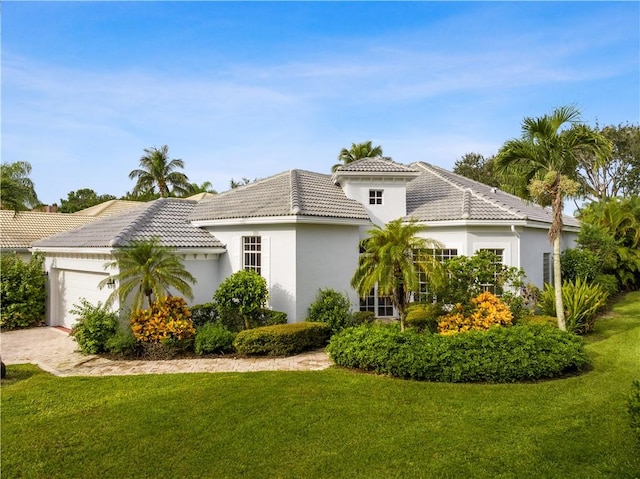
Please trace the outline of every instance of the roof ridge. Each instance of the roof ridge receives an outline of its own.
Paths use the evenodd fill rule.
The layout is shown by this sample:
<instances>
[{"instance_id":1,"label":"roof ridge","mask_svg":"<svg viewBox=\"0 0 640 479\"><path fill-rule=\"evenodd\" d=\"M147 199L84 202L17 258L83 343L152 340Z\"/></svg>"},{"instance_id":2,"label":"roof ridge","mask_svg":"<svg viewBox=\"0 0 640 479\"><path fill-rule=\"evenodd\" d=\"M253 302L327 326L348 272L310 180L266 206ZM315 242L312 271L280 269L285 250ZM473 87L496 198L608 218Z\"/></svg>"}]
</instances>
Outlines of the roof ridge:
<instances>
[{"instance_id":1,"label":"roof ridge","mask_svg":"<svg viewBox=\"0 0 640 479\"><path fill-rule=\"evenodd\" d=\"M142 208L138 215L119 233L114 236L109 242L109 246L115 247L120 245L124 241L131 237L131 231L135 232L140 224L149 217L150 214L158 210L167 199L168 198L160 198L153 201L146 203L147 207L146 208Z\"/></svg>"},{"instance_id":2,"label":"roof ridge","mask_svg":"<svg viewBox=\"0 0 640 479\"><path fill-rule=\"evenodd\" d=\"M298 182L298 173L296 169L290 169L290 198L291 214L300 214L300 208L298 190L299 185Z\"/></svg>"}]
</instances>

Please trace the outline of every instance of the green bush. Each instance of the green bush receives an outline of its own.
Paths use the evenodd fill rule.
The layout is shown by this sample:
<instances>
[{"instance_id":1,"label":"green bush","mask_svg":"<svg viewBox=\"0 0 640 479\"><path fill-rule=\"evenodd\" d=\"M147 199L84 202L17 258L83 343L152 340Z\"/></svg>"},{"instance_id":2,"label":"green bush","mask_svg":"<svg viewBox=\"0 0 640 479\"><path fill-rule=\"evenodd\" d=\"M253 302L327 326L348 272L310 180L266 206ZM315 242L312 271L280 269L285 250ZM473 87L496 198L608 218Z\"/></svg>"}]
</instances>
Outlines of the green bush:
<instances>
[{"instance_id":1,"label":"green bush","mask_svg":"<svg viewBox=\"0 0 640 479\"><path fill-rule=\"evenodd\" d=\"M194 327L199 327L203 326L207 323L212 323L217 321L220 319L216 303L212 302L200 304L191 307L191 317Z\"/></svg>"},{"instance_id":2,"label":"green bush","mask_svg":"<svg viewBox=\"0 0 640 479\"><path fill-rule=\"evenodd\" d=\"M140 349L136 339L133 335L131 331L125 331L121 329L118 329L115 334L109 337L105 343L104 351L124 357L138 356Z\"/></svg>"},{"instance_id":3,"label":"green bush","mask_svg":"<svg viewBox=\"0 0 640 479\"><path fill-rule=\"evenodd\" d=\"M228 330L221 323L208 323L197 329L195 340L195 353L199 355L208 354L223 354L233 352L234 349L233 344L236 334Z\"/></svg>"},{"instance_id":4,"label":"green bush","mask_svg":"<svg viewBox=\"0 0 640 479\"><path fill-rule=\"evenodd\" d=\"M575 282L569 281L563 282L562 291L563 300L567 330L579 334L583 334L590 333L593 329L597 315L606 305L606 301L608 297L608 293L598 284L590 284L578 277ZM541 307L544 314L551 316L556 316L555 303L555 291L552 285L547 284L544 291L541 296Z\"/></svg>"},{"instance_id":5,"label":"green bush","mask_svg":"<svg viewBox=\"0 0 640 479\"><path fill-rule=\"evenodd\" d=\"M601 271L602 262L595 253L588 249L574 248L570 248L561 253L561 268L563 280L570 281L575 281L578 277L591 283Z\"/></svg>"},{"instance_id":6,"label":"green bush","mask_svg":"<svg viewBox=\"0 0 640 479\"><path fill-rule=\"evenodd\" d=\"M307 321L312 322L319 322L327 324L333 333L335 333L349 326L351 322L351 304L347 295L338 292L330 288L320 289L314 302L309 306L309 313Z\"/></svg>"},{"instance_id":7,"label":"green bush","mask_svg":"<svg viewBox=\"0 0 640 479\"><path fill-rule=\"evenodd\" d=\"M375 319L375 315L373 311L357 311L352 313L351 324L357 326L357 325L373 323Z\"/></svg>"},{"instance_id":8,"label":"green bush","mask_svg":"<svg viewBox=\"0 0 640 479\"><path fill-rule=\"evenodd\" d=\"M323 347L326 343L331 331L328 325L324 323L305 322L261 327L243 331L238 334L233 344L237 352L244 355L255 355L286 356L296 354L305 351Z\"/></svg>"},{"instance_id":9,"label":"green bush","mask_svg":"<svg viewBox=\"0 0 640 479\"><path fill-rule=\"evenodd\" d=\"M632 391L629 397L628 402L628 412L630 416L630 423L631 427L639 442L640 442L640 380L635 380L632 384Z\"/></svg>"},{"instance_id":10,"label":"green bush","mask_svg":"<svg viewBox=\"0 0 640 479\"><path fill-rule=\"evenodd\" d=\"M584 342L579 336L546 326L520 325L507 328L493 328L487 331L474 331L452 335L442 335L416 332L409 330L403 333L395 327L367 326L347 329L333 336L327 348L328 353L337 365L405 378L446 382L514 382L556 377L583 369L589 365L589 359L583 349Z\"/></svg>"},{"instance_id":11,"label":"green bush","mask_svg":"<svg viewBox=\"0 0 640 479\"><path fill-rule=\"evenodd\" d=\"M601 286L604 291L610 296L614 295L619 292L619 284L617 279L615 275L609 274L599 274L594 277L593 283Z\"/></svg>"},{"instance_id":12,"label":"green bush","mask_svg":"<svg viewBox=\"0 0 640 479\"><path fill-rule=\"evenodd\" d=\"M16 253L3 253L0 257L0 303L2 310L0 317L0 328L5 329L25 328L42 324L45 316L46 284L46 278L43 271L43 257L37 254L33 255L29 262L24 262Z\"/></svg>"},{"instance_id":13,"label":"green bush","mask_svg":"<svg viewBox=\"0 0 640 479\"><path fill-rule=\"evenodd\" d=\"M70 334L77 342L81 351L86 354L96 354L106 351L106 341L117 332L119 327L118 314L105 307L99 302L95 306L88 302L85 298L80 298L80 304L74 304L73 308L70 312L78 317L78 322L73 326Z\"/></svg>"},{"instance_id":14,"label":"green bush","mask_svg":"<svg viewBox=\"0 0 640 479\"><path fill-rule=\"evenodd\" d=\"M407 326L419 332L428 331L433 333L437 332L438 324L438 317L443 314L443 309L440 304L430 303L411 303L407 309L407 314L405 321Z\"/></svg>"},{"instance_id":15,"label":"green bush","mask_svg":"<svg viewBox=\"0 0 640 479\"><path fill-rule=\"evenodd\" d=\"M538 325L545 325L555 327L557 327L557 317L548 315L530 315L525 317L521 320L519 324Z\"/></svg>"},{"instance_id":16,"label":"green bush","mask_svg":"<svg viewBox=\"0 0 640 479\"><path fill-rule=\"evenodd\" d=\"M218 311L224 322L233 322L237 319L241 320L245 329L250 329L252 320L257 321L256 316L258 316L264 307L268 298L268 291L266 280L254 271L247 271L241 270L226 278L219 286L214 295L214 300L217 304Z\"/></svg>"}]
</instances>

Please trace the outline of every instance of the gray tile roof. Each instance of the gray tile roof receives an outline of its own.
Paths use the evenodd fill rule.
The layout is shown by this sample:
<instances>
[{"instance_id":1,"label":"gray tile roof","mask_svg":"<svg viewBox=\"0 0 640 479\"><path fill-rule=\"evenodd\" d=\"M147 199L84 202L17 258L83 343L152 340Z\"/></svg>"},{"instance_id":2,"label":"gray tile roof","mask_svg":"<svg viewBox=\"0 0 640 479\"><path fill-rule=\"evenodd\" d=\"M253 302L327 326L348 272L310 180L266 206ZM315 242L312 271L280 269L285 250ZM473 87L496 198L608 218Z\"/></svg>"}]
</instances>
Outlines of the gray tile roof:
<instances>
[{"instance_id":1,"label":"gray tile roof","mask_svg":"<svg viewBox=\"0 0 640 479\"><path fill-rule=\"evenodd\" d=\"M91 223L83 226L36 242L33 246L39 247L126 247L132 240L144 240L155 236L159 236L162 245L178 248L192 248L225 247L222 243L208 232L189 223L187 218L198 202L189 200L169 198L162 198L125 211L121 213L98 219Z\"/></svg>"},{"instance_id":2,"label":"gray tile roof","mask_svg":"<svg viewBox=\"0 0 640 479\"><path fill-rule=\"evenodd\" d=\"M411 164L422 174L407 185L407 217L412 217L425 221L468 220L527 220L551 223L552 219L551 210L526 202L515 196L432 165L422 162ZM564 224L570 226L579 226L579 223L573 216L564 215Z\"/></svg>"},{"instance_id":3,"label":"gray tile roof","mask_svg":"<svg viewBox=\"0 0 640 479\"><path fill-rule=\"evenodd\" d=\"M283 216L304 216L369 220L369 216L362 205L356 201L346 197L342 189L333 183L329 175L294 169L253 183L230 190L199 202L189 217L193 221Z\"/></svg>"},{"instance_id":4,"label":"gray tile roof","mask_svg":"<svg viewBox=\"0 0 640 479\"><path fill-rule=\"evenodd\" d=\"M355 161L346 165L341 166L337 168L336 172L359 172L368 173L372 172L379 173L414 173L418 171L415 168L398 163L395 162L389 158L381 157L374 158L366 158Z\"/></svg>"}]
</instances>

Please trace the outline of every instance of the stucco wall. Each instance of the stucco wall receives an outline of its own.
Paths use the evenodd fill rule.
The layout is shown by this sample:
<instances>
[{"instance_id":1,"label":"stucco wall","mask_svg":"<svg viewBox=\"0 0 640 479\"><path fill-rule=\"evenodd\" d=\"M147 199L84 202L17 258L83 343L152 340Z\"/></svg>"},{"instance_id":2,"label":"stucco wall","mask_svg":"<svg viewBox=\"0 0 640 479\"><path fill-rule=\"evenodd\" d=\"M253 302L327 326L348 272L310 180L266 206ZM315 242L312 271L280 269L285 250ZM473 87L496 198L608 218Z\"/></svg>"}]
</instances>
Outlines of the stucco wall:
<instances>
[{"instance_id":1,"label":"stucco wall","mask_svg":"<svg viewBox=\"0 0 640 479\"><path fill-rule=\"evenodd\" d=\"M369 215L373 223L382 226L390 221L406 215L406 183L404 179L364 178L362 179L353 179L345 180L342 186L346 196L361 203ZM369 205L369 189L383 190L383 203L380 205Z\"/></svg>"},{"instance_id":2,"label":"stucco wall","mask_svg":"<svg viewBox=\"0 0 640 479\"><path fill-rule=\"evenodd\" d=\"M297 248L296 255L298 284L297 289L296 321L305 321L310 304L315 301L319 288L331 288L339 292L349 294L354 312L359 306L358 296L349 284L357 265L359 253L359 230L356 226L318 225L297 225Z\"/></svg>"}]
</instances>

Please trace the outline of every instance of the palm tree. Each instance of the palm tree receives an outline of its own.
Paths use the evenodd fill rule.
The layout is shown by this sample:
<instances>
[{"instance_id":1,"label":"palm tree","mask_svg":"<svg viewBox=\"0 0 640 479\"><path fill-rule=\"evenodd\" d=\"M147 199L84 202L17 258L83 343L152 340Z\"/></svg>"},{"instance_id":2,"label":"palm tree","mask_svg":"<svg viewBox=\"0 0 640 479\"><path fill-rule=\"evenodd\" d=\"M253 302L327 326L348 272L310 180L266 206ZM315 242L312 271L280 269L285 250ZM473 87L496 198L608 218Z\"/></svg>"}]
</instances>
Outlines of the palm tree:
<instances>
[{"instance_id":1,"label":"palm tree","mask_svg":"<svg viewBox=\"0 0 640 479\"><path fill-rule=\"evenodd\" d=\"M204 181L204 182L200 184L194 183L190 183L187 191L186 195L194 195L200 193L206 193L217 194L217 191L213 187L212 183L208 181Z\"/></svg>"},{"instance_id":2,"label":"palm tree","mask_svg":"<svg viewBox=\"0 0 640 479\"><path fill-rule=\"evenodd\" d=\"M559 329L566 330L565 316L562 298L562 284L560 260L564 197L577 195L579 188L577 173L582 155L591 155L603 157L610 151L611 145L603 136L580 123L580 111L574 106L564 106L554 110L551 115L545 115L539 118L525 118L522 125L522 138L508 141L503 145L495 159L495 166L498 173L522 179L520 191L515 192L523 197L531 199L544 207L551 206L553 215L548 237L554 248L554 274L556 309Z\"/></svg>"},{"instance_id":3,"label":"palm tree","mask_svg":"<svg viewBox=\"0 0 640 479\"><path fill-rule=\"evenodd\" d=\"M416 236L427 228L413 220L404 224L400 218L390 222L383 228L376 226L368 232L369 237L362 241L364 252L360 255L357 269L351 281L351 285L361 297L367 296L377 283L379 294L391 297L392 303L399 313L402 332L405 328L406 308L410 301L412 293L419 289L419 273L425 273L432 283L437 284L442 280L442 269L440 264L432 255L420 254L420 251L442 247L437 241Z\"/></svg>"},{"instance_id":4,"label":"palm tree","mask_svg":"<svg viewBox=\"0 0 640 479\"><path fill-rule=\"evenodd\" d=\"M382 148L380 145L373 147L372 145L372 141L367 141L362 143L353 143L349 149L343 148L338 155L338 159L341 163L333 165L332 172L335 172L338 167L343 166L363 158L367 158L382 157L383 153Z\"/></svg>"},{"instance_id":5,"label":"palm tree","mask_svg":"<svg viewBox=\"0 0 640 479\"><path fill-rule=\"evenodd\" d=\"M168 153L168 146L164 145L159 149L155 147L144 149L145 154L140 159L140 168L130 172L129 177L131 180L137 178L137 182L133 190L134 194L154 192L156 185L160 193L161 197L168 197L170 193L169 185L173 186L173 191L179 194L185 194L190 186L186 175L175 170L179 168L184 168L184 162L180 159L173 159L169 160Z\"/></svg>"},{"instance_id":6,"label":"palm tree","mask_svg":"<svg viewBox=\"0 0 640 479\"><path fill-rule=\"evenodd\" d=\"M136 310L142 307L145 297L150 308L155 298L167 295L169 288L174 288L188 298L193 299L191 287L188 283L196 284L196 280L184 267L182 259L175 254L175 250L161 245L159 237L154 237L149 240L142 240L132 241L129 246L118 249L113 253L115 260L105 264L105 270L117 267L118 273L110 276L99 283L100 288L117 281L119 286L108 298L106 304L111 306L116 298L120 299L121 304L125 303L129 296L134 293L132 308Z\"/></svg>"},{"instance_id":7,"label":"palm tree","mask_svg":"<svg viewBox=\"0 0 640 479\"><path fill-rule=\"evenodd\" d=\"M33 182L28 176L31 172L31 167L30 163L22 161L11 163L2 163L0 178L0 201L2 209L11 209L15 212L27 210L34 208L39 205L39 200L35 191Z\"/></svg>"}]
</instances>

